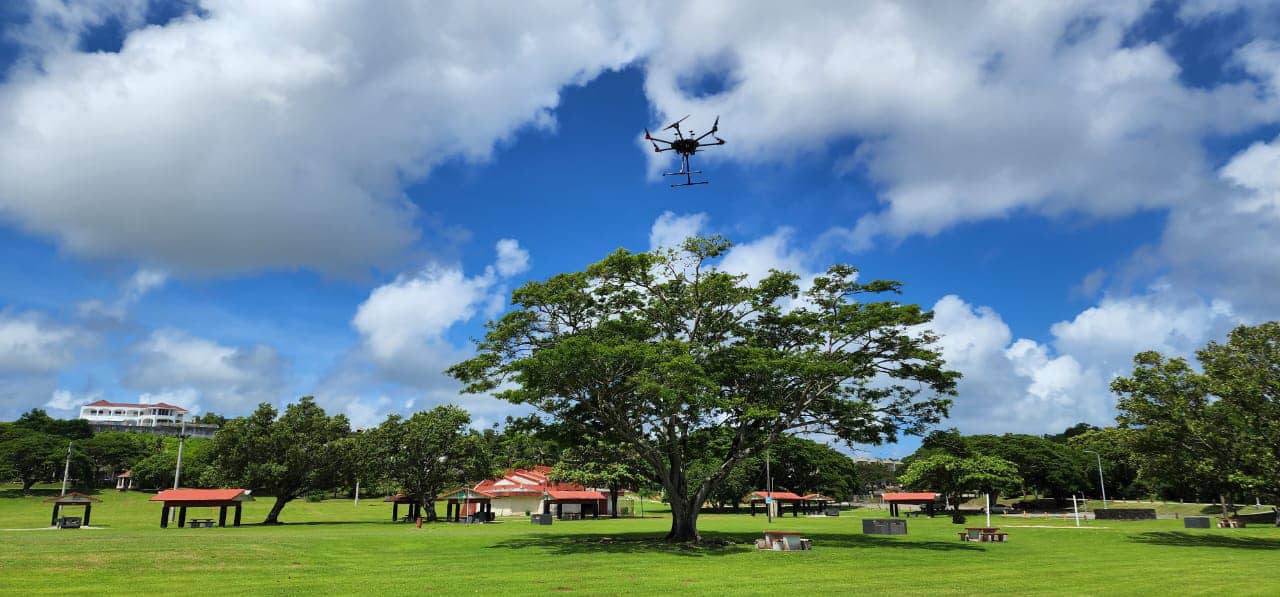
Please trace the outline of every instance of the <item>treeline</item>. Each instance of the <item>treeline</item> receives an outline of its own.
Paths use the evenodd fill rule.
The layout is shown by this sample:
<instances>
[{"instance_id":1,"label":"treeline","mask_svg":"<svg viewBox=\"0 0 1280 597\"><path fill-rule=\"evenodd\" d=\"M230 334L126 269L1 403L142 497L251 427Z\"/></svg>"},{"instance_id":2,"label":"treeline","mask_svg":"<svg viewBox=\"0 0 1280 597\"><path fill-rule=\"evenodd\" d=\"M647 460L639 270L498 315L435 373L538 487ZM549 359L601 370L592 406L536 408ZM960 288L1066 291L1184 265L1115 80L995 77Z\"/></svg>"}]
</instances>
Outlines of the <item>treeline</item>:
<instances>
[{"instance_id":1,"label":"treeline","mask_svg":"<svg viewBox=\"0 0 1280 597\"><path fill-rule=\"evenodd\" d=\"M1086 492L1096 497L1102 493L1096 471L1100 459L1108 496L1115 498L1145 498L1220 503L1223 517L1231 516L1232 505L1262 499L1277 506L1276 523L1280 526L1280 322L1234 328L1224 343L1211 342L1196 353L1197 367L1183 358L1170 358L1150 350L1136 355L1132 375L1115 379L1111 387L1118 397L1116 426L1100 428L1080 423L1061 434L1042 437L1016 434L963 436L953 430L930 434L911 458L899 480L905 486L931 489L946 494L949 504L956 506L964 493L987 493L1009 496L1045 495L1059 501L1074 493Z\"/></svg>"},{"instance_id":2,"label":"treeline","mask_svg":"<svg viewBox=\"0 0 1280 597\"><path fill-rule=\"evenodd\" d=\"M229 419L212 415L222 426L213 439L187 438L183 447L181 477L182 487L244 487L275 499L264 523L276 523L290 500L353 495L358 481L367 496L403 492L419 502L428 521L435 518L434 498L441 493L499 475L504 469L554 465L552 479L610 489L615 498L623 489L660 497L660 484L646 474L647 469L632 454L611 445L590 443L536 417L508 418L503 426L474 431L467 411L447 404L406 417L393 414L375 428L354 431L344 415L330 415L309 396L279 410L264 403L248 416ZM86 421L54 419L36 409L13 422L0 425L0 476L20 481L24 492L37 482L60 482L69 445L71 449L70 478L77 489L112 486L114 474L130 469L136 488L161 489L174 485L179 439L132 432L92 432ZM827 445L801 438L783 437L769 448L775 490L824 494L843 501L861 489L859 465ZM739 463L711 500L715 506L737 508L745 494L765 487L764 448L758 456ZM695 474L709 474L732 438L714 428L690 438L704 456L690 465ZM883 471L868 469L868 479L883 480Z\"/></svg>"}]
</instances>

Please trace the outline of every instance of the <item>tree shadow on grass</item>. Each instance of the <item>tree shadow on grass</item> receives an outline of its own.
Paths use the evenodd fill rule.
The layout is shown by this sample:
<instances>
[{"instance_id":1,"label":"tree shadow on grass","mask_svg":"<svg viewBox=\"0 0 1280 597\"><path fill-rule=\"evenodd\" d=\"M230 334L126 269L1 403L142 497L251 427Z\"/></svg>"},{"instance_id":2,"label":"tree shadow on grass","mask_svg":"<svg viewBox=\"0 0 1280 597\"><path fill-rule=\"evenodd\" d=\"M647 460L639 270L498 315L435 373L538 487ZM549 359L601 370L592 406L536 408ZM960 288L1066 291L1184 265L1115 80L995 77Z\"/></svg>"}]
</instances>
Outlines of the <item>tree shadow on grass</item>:
<instances>
[{"instance_id":1,"label":"tree shadow on grass","mask_svg":"<svg viewBox=\"0 0 1280 597\"><path fill-rule=\"evenodd\" d=\"M5 498L40 498L55 497L61 494L60 488L32 488L28 493L24 494L20 488L11 488L0 490L0 499ZM89 495L98 495L102 493L102 489L70 488L69 486L68 493L74 492Z\"/></svg>"},{"instance_id":2,"label":"tree shadow on grass","mask_svg":"<svg viewBox=\"0 0 1280 597\"><path fill-rule=\"evenodd\" d=\"M662 534L648 533L576 534L539 534L514 538L491 545L489 549L540 549L555 555L569 555L595 553L626 554L637 553L666 553L689 557L721 556L755 551L754 541L763 535L749 535L736 533L702 532L703 543L698 545L665 543ZM805 533L805 537L813 540L814 549L833 548L874 548L943 551L986 551L982 546L967 543L954 543L938 541L916 541L858 534L843 534Z\"/></svg>"},{"instance_id":3,"label":"tree shadow on grass","mask_svg":"<svg viewBox=\"0 0 1280 597\"><path fill-rule=\"evenodd\" d=\"M1184 547L1212 547L1265 550L1280 550L1280 539L1272 539L1257 537L1230 536L1218 534L1201 534L1178 532L1149 532L1131 537L1132 541L1145 544Z\"/></svg>"}]
</instances>

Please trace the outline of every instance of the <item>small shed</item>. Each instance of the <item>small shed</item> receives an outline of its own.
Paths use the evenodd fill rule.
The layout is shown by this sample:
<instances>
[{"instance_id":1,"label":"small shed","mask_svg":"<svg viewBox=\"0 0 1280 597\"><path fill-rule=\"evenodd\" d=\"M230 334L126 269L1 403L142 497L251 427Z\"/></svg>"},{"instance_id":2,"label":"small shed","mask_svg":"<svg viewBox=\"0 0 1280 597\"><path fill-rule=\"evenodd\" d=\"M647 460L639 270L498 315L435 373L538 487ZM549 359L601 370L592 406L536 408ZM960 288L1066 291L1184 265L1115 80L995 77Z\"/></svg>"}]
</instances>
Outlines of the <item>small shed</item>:
<instances>
[{"instance_id":1,"label":"small shed","mask_svg":"<svg viewBox=\"0 0 1280 597\"><path fill-rule=\"evenodd\" d=\"M53 503L53 508L50 526L64 526L59 522L61 508L69 506L84 506L84 512L80 524L84 526L90 526L91 507L93 503L100 503L102 500L77 492L73 492L44 500L48 503Z\"/></svg>"},{"instance_id":2,"label":"small shed","mask_svg":"<svg viewBox=\"0 0 1280 597\"><path fill-rule=\"evenodd\" d=\"M131 469L127 469L115 476L116 484L116 489L120 491L127 491L135 488L134 481L132 474Z\"/></svg>"},{"instance_id":3,"label":"small shed","mask_svg":"<svg viewBox=\"0 0 1280 597\"><path fill-rule=\"evenodd\" d=\"M242 502L255 501L249 490L241 489L170 489L159 492L148 501L163 502L160 528L167 528L171 508L178 508L178 527L185 527L187 517L187 509L192 507L205 508L219 508L218 526L226 527L227 509L234 506L233 526L241 526Z\"/></svg>"},{"instance_id":4,"label":"small shed","mask_svg":"<svg viewBox=\"0 0 1280 597\"><path fill-rule=\"evenodd\" d=\"M791 504L793 516L798 516L806 501L805 497L791 492L773 491L755 491L748 495L745 500L749 503L752 517L756 515L756 504L765 504L767 509L771 510L774 516L782 516L782 504Z\"/></svg>"},{"instance_id":5,"label":"small shed","mask_svg":"<svg viewBox=\"0 0 1280 597\"><path fill-rule=\"evenodd\" d=\"M930 492L919 492L909 493L884 493L882 497L883 501L889 505L890 515L896 517L900 515L900 505L904 504L925 505L932 505L936 500L938 494Z\"/></svg>"},{"instance_id":6,"label":"small shed","mask_svg":"<svg viewBox=\"0 0 1280 597\"><path fill-rule=\"evenodd\" d=\"M599 518L600 513L605 511L607 507L607 498L602 492L594 490L555 490L549 489L544 492L543 502L543 514L550 514L553 506L557 518L584 518L589 514L594 518Z\"/></svg>"},{"instance_id":7,"label":"small shed","mask_svg":"<svg viewBox=\"0 0 1280 597\"><path fill-rule=\"evenodd\" d=\"M446 521L460 521L465 517L473 516L482 521L489 521L493 519L492 500L494 496L485 492L468 488L461 488L442 494L436 498L446 500Z\"/></svg>"}]
</instances>

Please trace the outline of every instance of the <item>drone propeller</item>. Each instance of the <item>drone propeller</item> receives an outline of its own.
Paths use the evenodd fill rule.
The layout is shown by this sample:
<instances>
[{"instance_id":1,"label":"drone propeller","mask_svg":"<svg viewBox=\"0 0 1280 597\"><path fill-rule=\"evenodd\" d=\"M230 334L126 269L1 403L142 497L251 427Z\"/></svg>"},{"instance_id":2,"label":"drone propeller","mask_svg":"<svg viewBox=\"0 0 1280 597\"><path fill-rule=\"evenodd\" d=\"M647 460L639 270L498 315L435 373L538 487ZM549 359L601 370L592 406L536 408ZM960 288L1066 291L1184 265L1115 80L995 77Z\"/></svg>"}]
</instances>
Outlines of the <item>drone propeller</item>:
<instances>
[{"instance_id":1,"label":"drone propeller","mask_svg":"<svg viewBox=\"0 0 1280 597\"><path fill-rule=\"evenodd\" d=\"M679 124L689 117L691 115L687 115L679 119L667 126L662 130L674 129L678 131L677 125Z\"/></svg>"}]
</instances>

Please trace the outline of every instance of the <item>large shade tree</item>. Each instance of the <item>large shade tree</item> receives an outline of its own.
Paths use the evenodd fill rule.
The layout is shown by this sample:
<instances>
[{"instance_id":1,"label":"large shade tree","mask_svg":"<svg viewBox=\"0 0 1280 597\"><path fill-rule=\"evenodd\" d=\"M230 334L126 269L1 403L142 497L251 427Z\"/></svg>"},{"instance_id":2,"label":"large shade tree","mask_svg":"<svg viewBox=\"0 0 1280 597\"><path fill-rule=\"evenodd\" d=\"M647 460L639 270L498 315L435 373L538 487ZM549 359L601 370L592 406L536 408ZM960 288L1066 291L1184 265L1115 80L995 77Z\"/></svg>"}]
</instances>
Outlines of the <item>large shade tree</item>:
<instances>
[{"instance_id":1,"label":"large shade tree","mask_svg":"<svg viewBox=\"0 0 1280 597\"><path fill-rule=\"evenodd\" d=\"M932 490L943 494L946 501L953 509L953 515L958 523L962 521L959 510L967 492L997 494L1021 483L1015 464L999 457L977 454L962 456L940 452L913 459L897 480L906 487Z\"/></svg>"},{"instance_id":2,"label":"large shade tree","mask_svg":"<svg viewBox=\"0 0 1280 597\"><path fill-rule=\"evenodd\" d=\"M1132 430L1132 447L1140 463L1140 475L1155 485L1203 488L1218 497L1223 517L1230 517L1229 499L1243 486L1238 475L1245 463L1243 450L1248 448L1244 415L1228 401L1216 399L1211 393L1211 381L1180 358L1167 358L1152 350L1134 356L1135 368L1130 376L1117 378L1112 383L1112 389L1119 395L1117 420L1121 427Z\"/></svg>"},{"instance_id":3,"label":"large shade tree","mask_svg":"<svg viewBox=\"0 0 1280 597\"><path fill-rule=\"evenodd\" d=\"M308 493L325 490L337 483L344 468L341 457L344 452L339 441L350 434L349 422L342 414L330 417L310 396L288 405L282 415L270 404L262 403L250 416L229 421L215 436L213 448L213 471L209 476L212 480L262 490L276 499L262 524L278 524L280 513L287 503Z\"/></svg>"},{"instance_id":4,"label":"large shade tree","mask_svg":"<svg viewBox=\"0 0 1280 597\"><path fill-rule=\"evenodd\" d=\"M1196 354L1204 369L1208 390L1219 398L1223 406L1231 411L1233 422L1238 425L1240 466L1230 477L1240 487L1268 496L1275 506L1275 524L1280 527L1280 322L1273 321L1254 326L1241 326L1233 330L1225 343L1212 342Z\"/></svg>"},{"instance_id":5,"label":"large shade tree","mask_svg":"<svg viewBox=\"0 0 1280 597\"><path fill-rule=\"evenodd\" d=\"M663 487L673 509L669 541L696 541L698 510L739 461L756 454L765 443L788 432L828 433L848 442L875 444L893 440L903 433L919 433L945 415L959 374L947 371L925 328L932 316L918 306L880 297L898 292L900 283L888 281L859 282L856 268L837 264L802 291L796 273L774 271L757 283L714 266L731 245L720 237L688 239L681 249L636 254L621 249L583 271L557 275L545 281L529 283L512 293L513 310L490 324L476 356L449 369L472 393L492 393L511 402L530 405L587 436L631 450L644 464L645 474ZM718 466L690 477L690 435L713 426L731 429L733 437Z\"/></svg>"},{"instance_id":6,"label":"large shade tree","mask_svg":"<svg viewBox=\"0 0 1280 597\"><path fill-rule=\"evenodd\" d=\"M437 519L434 501L440 493L493 476L496 472L488 446L483 437L470 429L471 416L464 410L454 405L442 405L427 411L420 411L407 418L392 414L378 427L361 435L365 471L397 487L417 501L429 522Z\"/></svg>"}]
</instances>

